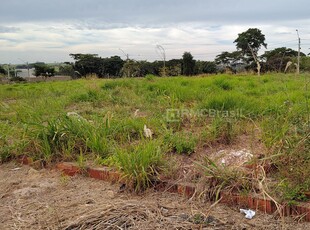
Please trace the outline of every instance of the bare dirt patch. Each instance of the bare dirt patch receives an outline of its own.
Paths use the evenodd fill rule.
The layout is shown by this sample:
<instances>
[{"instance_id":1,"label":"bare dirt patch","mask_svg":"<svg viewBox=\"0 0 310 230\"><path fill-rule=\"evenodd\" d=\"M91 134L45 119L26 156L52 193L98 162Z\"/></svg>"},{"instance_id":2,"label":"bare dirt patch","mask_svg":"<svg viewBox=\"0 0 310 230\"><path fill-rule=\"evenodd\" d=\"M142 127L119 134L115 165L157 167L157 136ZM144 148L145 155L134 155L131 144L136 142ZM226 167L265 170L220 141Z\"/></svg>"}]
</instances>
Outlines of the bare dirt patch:
<instances>
[{"instance_id":1,"label":"bare dirt patch","mask_svg":"<svg viewBox=\"0 0 310 230\"><path fill-rule=\"evenodd\" d=\"M119 184L112 184L80 176L72 177L63 176L58 172L51 170L35 170L27 166L21 166L12 163L0 165L0 229L281 229L284 225L285 229L309 229L310 223L299 223L286 217L284 224L274 216L264 214L260 212L251 220L244 219L244 214L240 214L237 208L233 209L219 204L211 208L209 203L200 202L186 199L178 195L162 192L149 191L140 195L119 192Z\"/></svg>"}]
</instances>

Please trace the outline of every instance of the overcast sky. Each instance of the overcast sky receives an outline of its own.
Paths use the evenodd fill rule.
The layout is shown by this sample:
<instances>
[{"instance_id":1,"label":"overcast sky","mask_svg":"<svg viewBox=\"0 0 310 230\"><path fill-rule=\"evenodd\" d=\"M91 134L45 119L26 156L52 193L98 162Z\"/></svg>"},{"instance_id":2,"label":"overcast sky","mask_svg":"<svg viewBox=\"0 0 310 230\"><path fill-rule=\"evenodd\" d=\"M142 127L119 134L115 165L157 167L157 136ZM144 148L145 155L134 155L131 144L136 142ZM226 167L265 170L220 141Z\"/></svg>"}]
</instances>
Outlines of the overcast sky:
<instances>
[{"instance_id":1,"label":"overcast sky","mask_svg":"<svg viewBox=\"0 0 310 230\"><path fill-rule=\"evenodd\" d=\"M165 48L167 59L180 58L185 50L192 53L195 59L206 60L213 60L215 56L223 51L235 51L234 41L240 33L250 28L259 28L266 37L268 45L268 50L284 46L297 49L297 36L296 29L298 29L301 39L301 46L304 53L310 53L310 7L309 0L183 0L0 0L0 63L20 63L24 60L30 62L40 61L51 62L72 61L69 56L70 53L96 53L103 57L118 55L125 59L122 49L131 58L138 60L155 60L160 58L155 49L156 45L161 45Z\"/></svg>"}]
</instances>

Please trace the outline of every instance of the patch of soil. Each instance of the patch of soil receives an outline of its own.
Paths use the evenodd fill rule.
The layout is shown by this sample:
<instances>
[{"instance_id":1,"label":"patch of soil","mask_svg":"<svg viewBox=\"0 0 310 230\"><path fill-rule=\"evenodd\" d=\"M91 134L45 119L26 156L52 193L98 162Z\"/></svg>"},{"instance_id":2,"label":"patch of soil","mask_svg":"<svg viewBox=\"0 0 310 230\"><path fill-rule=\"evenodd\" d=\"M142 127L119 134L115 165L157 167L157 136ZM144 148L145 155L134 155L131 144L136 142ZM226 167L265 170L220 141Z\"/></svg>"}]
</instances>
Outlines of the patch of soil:
<instances>
[{"instance_id":1,"label":"patch of soil","mask_svg":"<svg viewBox=\"0 0 310 230\"><path fill-rule=\"evenodd\" d=\"M155 192L151 190L139 195L124 192L120 192L118 183L113 185L109 183L80 176L72 177L63 176L59 172L44 169L38 171L27 166L21 166L12 163L0 165L0 229L279 229L283 227L287 229L310 229L310 223L297 223L286 217L284 222L271 215L266 215L260 212L252 220L248 220L237 210L218 204L214 206L197 200L188 200L178 195L162 192Z\"/></svg>"},{"instance_id":2,"label":"patch of soil","mask_svg":"<svg viewBox=\"0 0 310 230\"><path fill-rule=\"evenodd\" d=\"M173 178L181 182L187 183L198 182L203 173L203 168L198 164L203 164L205 158L207 157L219 165L225 165L225 167L237 167L246 165L247 162L251 162L252 159L258 159L266 153L267 151L262 142L260 141L258 131L257 132L254 137L250 135L244 134L237 137L230 145L226 145L222 143L215 143L198 148L191 156L182 155L178 154L171 154L174 164L178 166L176 172Z\"/></svg>"}]
</instances>

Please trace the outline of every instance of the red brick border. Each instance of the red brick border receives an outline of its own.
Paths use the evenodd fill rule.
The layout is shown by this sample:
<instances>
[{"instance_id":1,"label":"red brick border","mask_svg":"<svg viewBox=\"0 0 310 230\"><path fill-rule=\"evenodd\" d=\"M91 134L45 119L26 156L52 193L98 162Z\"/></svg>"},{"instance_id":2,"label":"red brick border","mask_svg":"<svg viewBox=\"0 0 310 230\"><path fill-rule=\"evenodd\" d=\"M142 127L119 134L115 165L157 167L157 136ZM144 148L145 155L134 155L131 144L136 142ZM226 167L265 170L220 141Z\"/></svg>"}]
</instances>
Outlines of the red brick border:
<instances>
[{"instance_id":1,"label":"red brick border","mask_svg":"<svg viewBox=\"0 0 310 230\"><path fill-rule=\"evenodd\" d=\"M259 210L268 214L274 214L277 210L276 204L272 200L268 199L264 199L247 195L243 195L232 193L221 192L220 196L221 198L220 202L232 206L239 206L244 208L248 208L256 210ZM56 164L56 169L60 171L69 176L73 176L79 174L83 174L89 177L113 183L115 183L122 180L121 174L113 169L106 167L94 168L88 167L84 170L83 170L73 163L63 162ZM159 191L167 191L173 193L177 193L184 196L189 198L193 196L196 190L195 186L188 184L177 184L165 181L156 181L154 188ZM285 216L300 216L306 221L310 222L310 202L305 203L301 203L297 205L287 206L289 205L282 204L282 214ZM31 165L32 161L31 158L23 157L18 161L23 164Z\"/></svg>"},{"instance_id":2,"label":"red brick border","mask_svg":"<svg viewBox=\"0 0 310 230\"><path fill-rule=\"evenodd\" d=\"M79 167L72 163L60 163L56 164L56 169L69 176L74 176L78 174L81 174L82 170Z\"/></svg>"}]
</instances>

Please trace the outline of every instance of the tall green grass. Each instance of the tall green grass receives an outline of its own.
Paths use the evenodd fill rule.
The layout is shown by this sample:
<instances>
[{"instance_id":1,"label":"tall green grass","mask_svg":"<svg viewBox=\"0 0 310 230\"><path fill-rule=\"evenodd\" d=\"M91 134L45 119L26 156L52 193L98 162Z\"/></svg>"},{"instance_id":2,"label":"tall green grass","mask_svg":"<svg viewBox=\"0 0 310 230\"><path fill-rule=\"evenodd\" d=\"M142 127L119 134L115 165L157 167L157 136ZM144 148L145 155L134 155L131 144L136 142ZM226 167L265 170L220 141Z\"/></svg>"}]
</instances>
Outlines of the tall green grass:
<instances>
[{"instance_id":1,"label":"tall green grass","mask_svg":"<svg viewBox=\"0 0 310 230\"><path fill-rule=\"evenodd\" d=\"M165 166L164 159L163 150L161 144L157 141L143 141L138 145L132 147L128 149L124 149L118 148L116 152L110 160L111 164L117 167L123 175L123 179L127 180L127 185L133 189L138 192L143 190L150 186L153 182L154 183L161 171L163 171Z\"/></svg>"},{"instance_id":2,"label":"tall green grass","mask_svg":"<svg viewBox=\"0 0 310 230\"><path fill-rule=\"evenodd\" d=\"M192 155L198 149L202 149L206 146L224 145L229 146L235 143L239 135L250 135L245 127L250 124L255 126L261 133L259 141L263 143L267 150L265 156L278 171L271 175L278 180L284 181L281 192L290 191L286 188L298 187L301 193L309 188L309 182L303 182L309 167L308 151L310 93L305 86L310 79L308 74L300 76L277 74L268 74L259 78L255 76L239 76L223 75L203 77L150 77L142 79L83 79L66 82L46 82L0 85L0 153L2 162L16 157L21 154L27 154L33 158L51 162L62 160L107 159L114 158L116 166L129 178L136 180L135 184L142 188L149 185L157 173L151 170L161 168L161 160L165 153ZM167 120L167 109L184 109L195 112L191 115L173 122ZM152 140L146 141L143 131L144 124L154 132ZM238 116L224 116L228 112L239 112ZM65 116L69 112L75 112L80 116L76 117ZM155 151L161 145L160 155ZM286 166L293 168L293 171L285 170ZM205 111L201 117L197 111ZM147 161L147 156L153 160ZM215 110L216 116L211 115Z\"/></svg>"}]
</instances>

